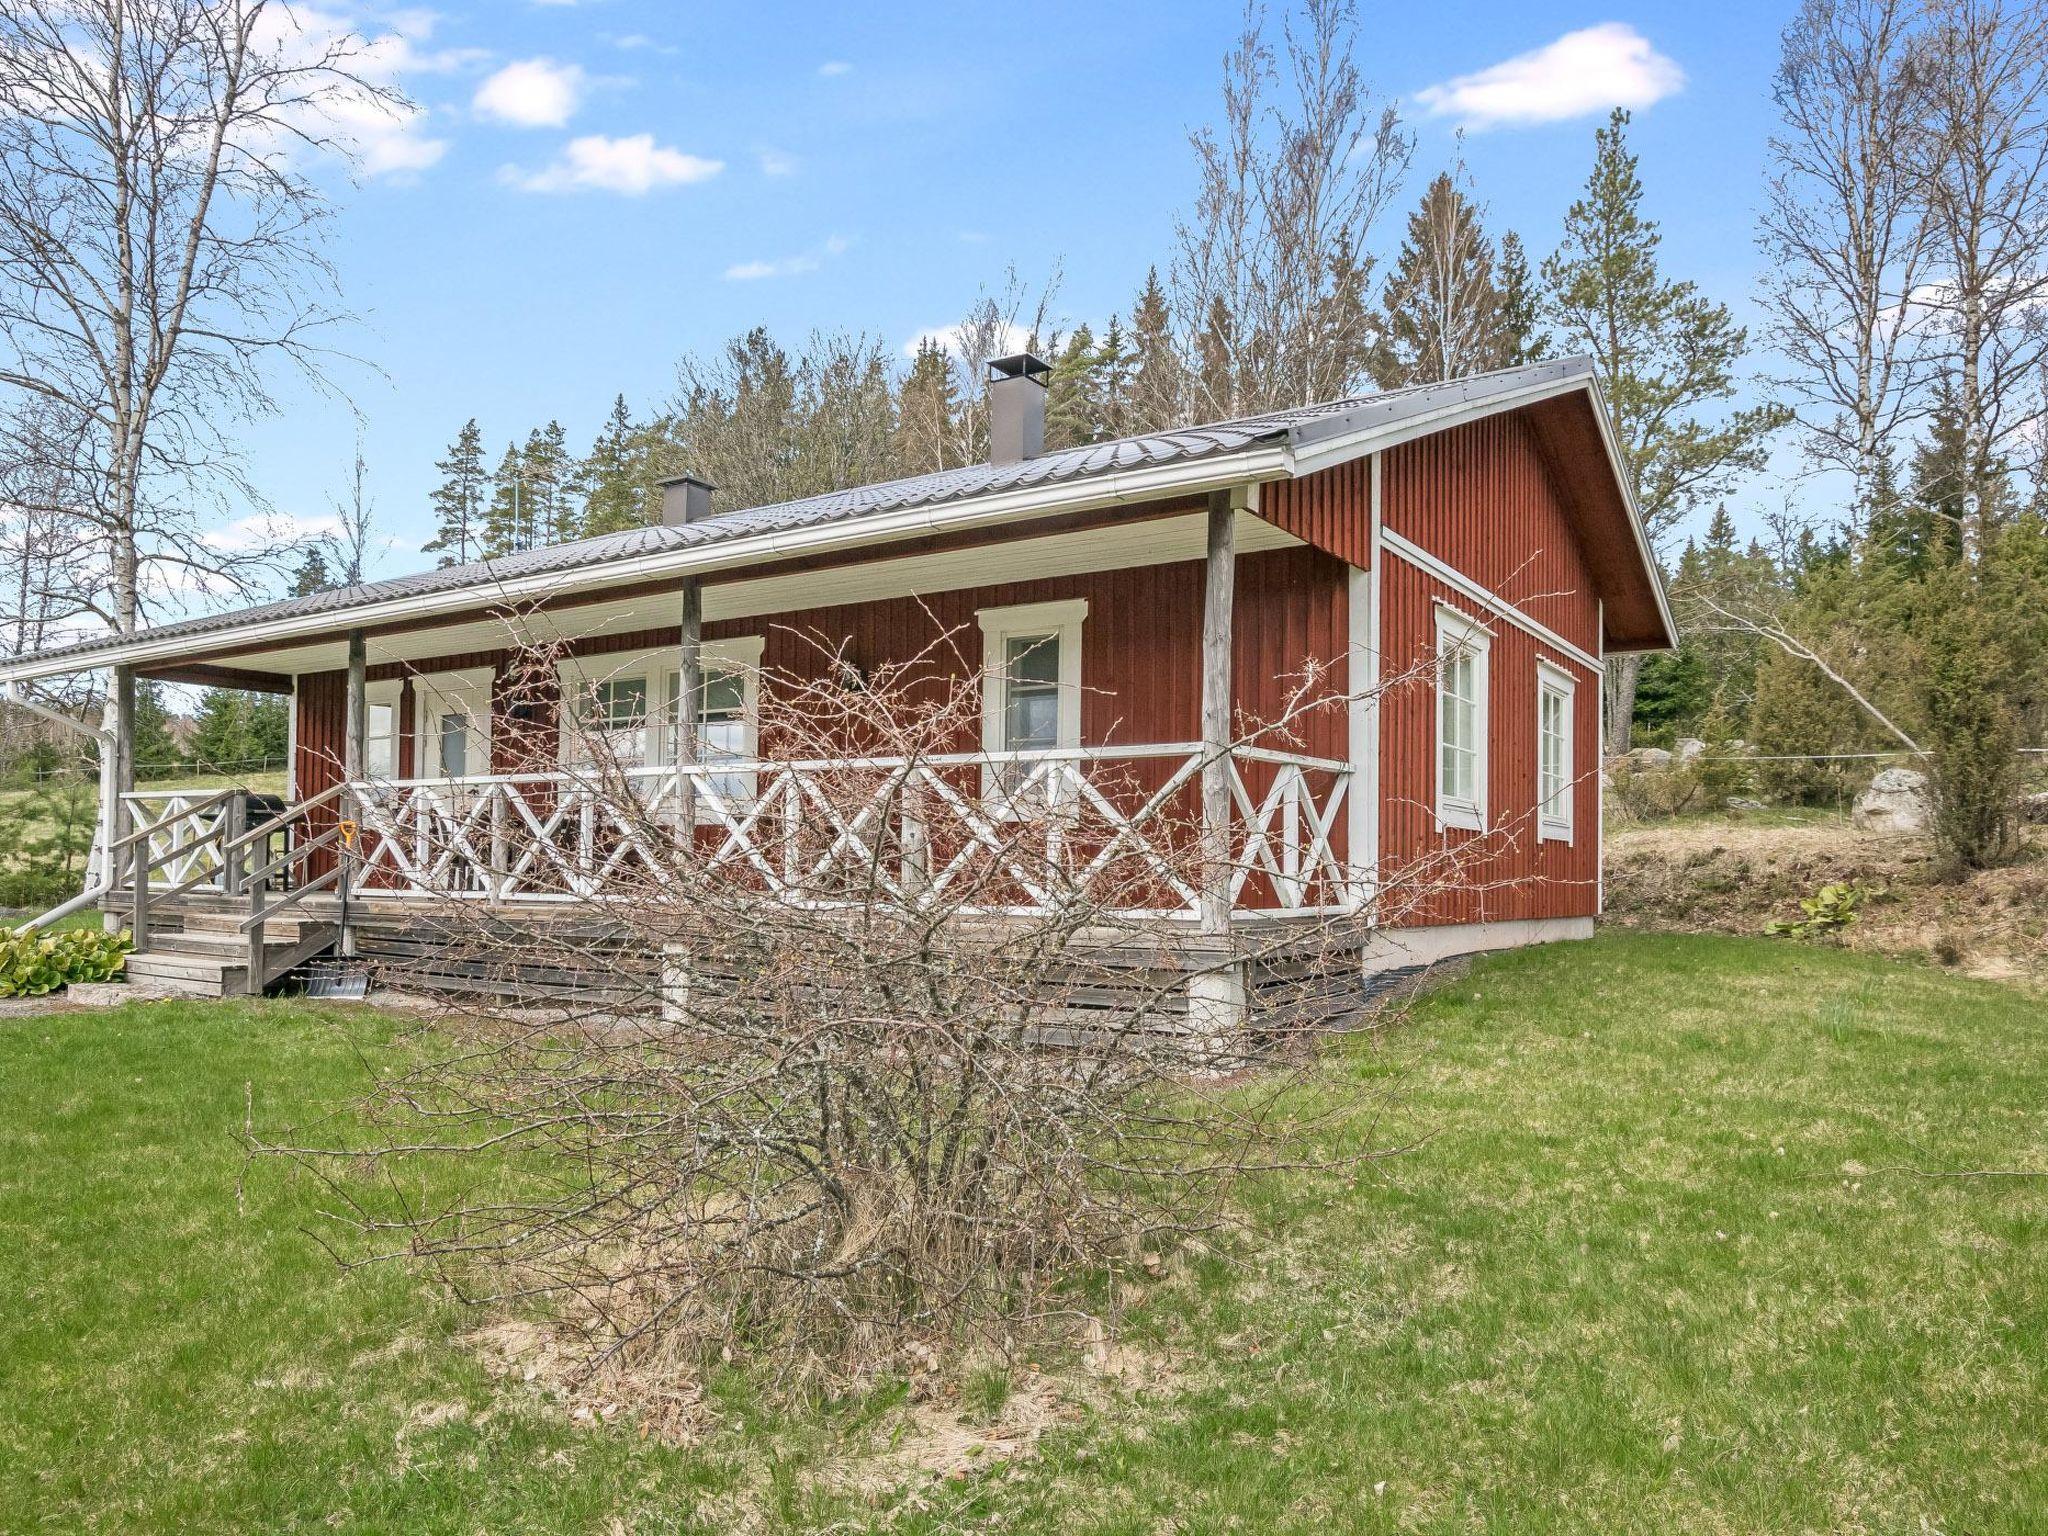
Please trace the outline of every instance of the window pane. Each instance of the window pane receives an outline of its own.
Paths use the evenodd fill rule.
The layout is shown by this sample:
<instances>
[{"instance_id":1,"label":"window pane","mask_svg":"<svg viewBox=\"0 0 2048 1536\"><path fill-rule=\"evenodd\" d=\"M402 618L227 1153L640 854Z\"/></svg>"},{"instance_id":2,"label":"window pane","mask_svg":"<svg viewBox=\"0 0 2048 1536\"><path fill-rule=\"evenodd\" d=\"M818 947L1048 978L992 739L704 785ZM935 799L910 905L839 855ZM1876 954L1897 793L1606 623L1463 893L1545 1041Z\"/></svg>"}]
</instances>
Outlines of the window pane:
<instances>
[{"instance_id":1,"label":"window pane","mask_svg":"<svg viewBox=\"0 0 2048 1536\"><path fill-rule=\"evenodd\" d=\"M723 717L740 715L744 712L745 698L744 679L740 673L722 670L707 672L704 677L703 698L700 720L713 720Z\"/></svg>"},{"instance_id":2,"label":"window pane","mask_svg":"<svg viewBox=\"0 0 2048 1536\"><path fill-rule=\"evenodd\" d=\"M1060 679L1060 642L1057 634L1012 637L1006 642L1005 661L1005 675L1016 683L1027 684L1056 685Z\"/></svg>"},{"instance_id":3,"label":"window pane","mask_svg":"<svg viewBox=\"0 0 2048 1536\"><path fill-rule=\"evenodd\" d=\"M469 720L466 714L450 713L442 716L440 723L440 754L442 775L448 777L460 777L467 774Z\"/></svg>"},{"instance_id":4,"label":"window pane","mask_svg":"<svg viewBox=\"0 0 2048 1536\"><path fill-rule=\"evenodd\" d=\"M627 729L639 725L645 718L647 686L644 678L604 680L595 689L595 723L607 729Z\"/></svg>"},{"instance_id":5,"label":"window pane","mask_svg":"<svg viewBox=\"0 0 2048 1536\"><path fill-rule=\"evenodd\" d=\"M1056 690L1039 687L1026 688L1012 685L1005 722L1005 749L1012 750L1050 749L1058 746L1059 697Z\"/></svg>"}]
</instances>

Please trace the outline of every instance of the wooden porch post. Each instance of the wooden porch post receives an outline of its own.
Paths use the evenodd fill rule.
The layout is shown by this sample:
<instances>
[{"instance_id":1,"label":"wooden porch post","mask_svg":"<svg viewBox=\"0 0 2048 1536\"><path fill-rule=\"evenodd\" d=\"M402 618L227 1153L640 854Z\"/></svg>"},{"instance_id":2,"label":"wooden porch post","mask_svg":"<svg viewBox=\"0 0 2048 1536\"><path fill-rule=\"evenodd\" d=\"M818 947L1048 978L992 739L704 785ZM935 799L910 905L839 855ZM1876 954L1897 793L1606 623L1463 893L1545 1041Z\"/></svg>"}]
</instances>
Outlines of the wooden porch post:
<instances>
[{"instance_id":1,"label":"wooden porch post","mask_svg":"<svg viewBox=\"0 0 2048 1536\"><path fill-rule=\"evenodd\" d=\"M1197 1054L1215 1056L1219 1044L1242 1028L1246 1011L1244 964L1231 952L1231 813L1232 667L1236 497L1229 491L1211 493L1208 503L1202 642L1202 719L1200 932L1206 943L1188 983L1189 1024Z\"/></svg>"},{"instance_id":2,"label":"wooden porch post","mask_svg":"<svg viewBox=\"0 0 2048 1536\"><path fill-rule=\"evenodd\" d=\"M136 674L132 666L115 667L110 696L114 734L109 763L102 765L107 777L107 810L106 845L108 850L133 828L127 796L133 791L135 780L134 732L137 692ZM149 843L145 838L130 851L134 883L130 924L137 949L147 949ZM110 850L106 855L106 876L110 886L121 876Z\"/></svg>"},{"instance_id":3,"label":"wooden porch post","mask_svg":"<svg viewBox=\"0 0 2048 1536\"><path fill-rule=\"evenodd\" d=\"M366 641L363 631L355 630L348 634L343 770L345 781L352 785L364 778L366 769L367 710ZM337 885L340 901L340 952L345 958L354 954L354 937L349 921L353 861L362 839L359 804L354 789L345 789L341 797L341 817L356 824L354 842L345 839L339 853L343 865Z\"/></svg>"},{"instance_id":4,"label":"wooden porch post","mask_svg":"<svg viewBox=\"0 0 2048 1536\"><path fill-rule=\"evenodd\" d=\"M1202 642L1201 736L1204 758L1201 776L1202 817L1201 828L1202 876L1200 914L1201 931L1206 937L1227 938L1230 930L1230 871L1231 767L1228 751L1231 739L1232 663L1234 583L1234 506L1229 492L1215 492L1209 495Z\"/></svg>"},{"instance_id":5,"label":"wooden porch post","mask_svg":"<svg viewBox=\"0 0 2048 1536\"><path fill-rule=\"evenodd\" d=\"M694 845L696 818L696 785L687 770L696 765L700 757L697 724L698 702L702 687L702 590L698 577L685 578L680 594L679 678L675 731L675 762L678 769L679 831L686 848Z\"/></svg>"}]
</instances>

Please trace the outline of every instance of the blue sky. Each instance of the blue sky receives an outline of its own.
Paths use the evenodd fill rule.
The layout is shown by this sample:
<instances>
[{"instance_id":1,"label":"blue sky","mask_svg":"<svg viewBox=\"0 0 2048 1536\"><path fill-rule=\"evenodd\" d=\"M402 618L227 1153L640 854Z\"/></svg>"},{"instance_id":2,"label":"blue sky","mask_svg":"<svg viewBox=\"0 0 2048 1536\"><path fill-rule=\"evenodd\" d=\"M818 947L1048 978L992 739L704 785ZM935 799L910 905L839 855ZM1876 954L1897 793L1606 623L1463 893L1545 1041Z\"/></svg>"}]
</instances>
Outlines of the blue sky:
<instances>
[{"instance_id":1,"label":"blue sky","mask_svg":"<svg viewBox=\"0 0 2048 1536\"><path fill-rule=\"evenodd\" d=\"M1187 130L1211 117L1221 61L1242 16L1234 3L1036 4L706 5L649 0L478 0L466 6L350 14L422 110L415 120L370 132L360 183L340 190L331 254L358 324L344 345L373 367L337 364L333 380L358 411L388 572L420 566L434 462L464 420L479 417L492 452L553 416L581 449L618 391L642 410L669 394L677 360L759 322L791 340L814 328L866 329L895 343L951 321L1011 262L1032 281L1061 266L1063 315L1095 321L1127 307L1148 263L1167 261L1174 217L1192 190ZM1516 228L1540 258L1589 164L1593 129L1614 100L1638 104L1634 138L1669 267L1748 315L1770 74L1789 4L1535 6L1490 3L1363 7L1363 66L1376 89L1400 100L1420 139L1411 193L1450 159L1461 121L1469 170L1494 229ZM357 426L345 404L290 387L282 414L248 433L251 477L280 513L306 523L324 516L346 482ZM1407 197L1379 243L1396 244Z\"/></svg>"}]
</instances>

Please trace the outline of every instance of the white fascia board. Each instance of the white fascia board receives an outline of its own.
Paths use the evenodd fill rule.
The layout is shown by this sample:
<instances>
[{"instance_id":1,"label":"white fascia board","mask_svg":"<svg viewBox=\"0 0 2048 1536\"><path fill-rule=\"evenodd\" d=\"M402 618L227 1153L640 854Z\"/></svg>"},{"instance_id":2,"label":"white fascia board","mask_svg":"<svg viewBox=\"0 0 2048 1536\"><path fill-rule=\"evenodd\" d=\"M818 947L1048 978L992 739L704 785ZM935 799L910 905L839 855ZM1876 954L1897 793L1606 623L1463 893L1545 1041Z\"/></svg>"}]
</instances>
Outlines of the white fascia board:
<instances>
[{"instance_id":1,"label":"white fascia board","mask_svg":"<svg viewBox=\"0 0 2048 1536\"><path fill-rule=\"evenodd\" d=\"M0 666L0 682L90 671L117 664L146 665L183 659L230 646L239 651L388 622L508 606L569 592L595 592L648 579L711 573L779 558L857 548L934 533L967 530L1180 495L1225 489L1251 481L1293 475L1286 447L1272 445L1214 457L1096 475L1066 485L1024 487L937 506L912 508L805 528L774 531L691 548L663 551L580 571L547 572L494 584L399 596L353 608L277 618L249 625L152 640L146 634L131 643L80 656L24 659Z\"/></svg>"}]
</instances>

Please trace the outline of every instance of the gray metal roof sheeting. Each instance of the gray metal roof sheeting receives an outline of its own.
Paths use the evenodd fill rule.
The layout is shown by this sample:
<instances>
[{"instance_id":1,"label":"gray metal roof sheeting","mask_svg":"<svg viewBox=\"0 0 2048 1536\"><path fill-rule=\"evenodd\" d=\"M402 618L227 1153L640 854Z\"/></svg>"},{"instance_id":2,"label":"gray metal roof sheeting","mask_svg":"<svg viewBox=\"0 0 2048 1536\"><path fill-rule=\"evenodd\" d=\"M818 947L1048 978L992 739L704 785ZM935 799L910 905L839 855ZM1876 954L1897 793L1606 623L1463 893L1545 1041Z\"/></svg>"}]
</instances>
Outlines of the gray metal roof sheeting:
<instances>
[{"instance_id":1,"label":"gray metal roof sheeting","mask_svg":"<svg viewBox=\"0 0 2048 1536\"><path fill-rule=\"evenodd\" d=\"M37 661L87 657L131 643L211 635L269 621L342 613L370 604L467 588L489 589L518 578L558 573L595 572L612 563L762 534L836 523L912 508L966 501L985 495L1068 483L1132 469L1221 457L1281 441L1299 447L1517 394L1544 384L1593 377L1590 362L1576 358L1539 363L1463 379L1052 451L1014 463L977 465L840 490L795 501L727 512L690 524L642 528L156 626L126 642L107 638L41 652Z\"/></svg>"}]
</instances>

